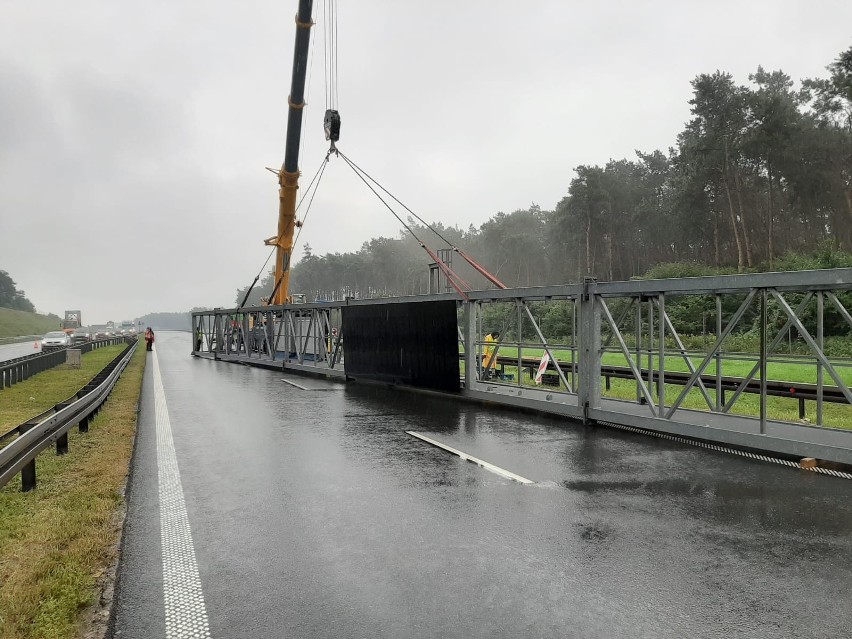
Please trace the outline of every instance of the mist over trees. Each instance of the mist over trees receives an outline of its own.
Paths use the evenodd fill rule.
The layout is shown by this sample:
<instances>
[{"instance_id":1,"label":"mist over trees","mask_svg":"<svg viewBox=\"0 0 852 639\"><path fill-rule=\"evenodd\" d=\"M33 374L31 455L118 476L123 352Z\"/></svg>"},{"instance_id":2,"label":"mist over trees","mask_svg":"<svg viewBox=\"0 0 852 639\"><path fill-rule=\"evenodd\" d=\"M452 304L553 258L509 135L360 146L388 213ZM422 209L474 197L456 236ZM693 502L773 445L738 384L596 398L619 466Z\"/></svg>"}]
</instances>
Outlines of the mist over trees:
<instances>
[{"instance_id":1,"label":"mist over trees","mask_svg":"<svg viewBox=\"0 0 852 639\"><path fill-rule=\"evenodd\" d=\"M0 270L0 307L27 312L35 312L35 307L26 297L25 291L18 289L16 284L9 274L4 270Z\"/></svg>"},{"instance_id":2,"label":"mist over trees","mask_svg":"<svg viewBox=\"0 0 852 639\"><path fill-rule=\"evenodd\" d=\"M167 330L188 331L192 331L191 312L198 310L208 310L207 308L194 308L188 312L159 312L149 313L136 319L144 327L151 327L156 330Z\"/></svg>"},{"instance_id":3,"label":"mist over trees","mask_svg":"<svg viewBox=\"0 0 852 639\"><path fill-rule=\"evenodd\" d=\"M692 79L691 117L669 150L635 151L635 157L611 160L603 166L585 164L575 167L566 195L551 212L536 205L508 214L499 212L478 228L461 229L436 225L440 232L477 259L509 286L568 283L590 274L601 280L621 280L641 275L658 265L676 262L698 264L725 272L787 268L800 264L841 265L852 250L852 46L827 67L828 77L803 80L798 86L787 74L758 67L742 85L730 74L718 70ZM309 299L339 299L349 294L360 297L428 293L428 256L406 231L396 238L376 238L364 243L359 251L317 256L307 244L291 275L290 292L305 293ZM452 267L477 289L487 285L456 257ZM269 275L253 291L248 304L256 304L272 290L274 283ZM443 244L421 225L409 224L432 248ZM829 256L828 261L795 257L804 254ZM247 289L239 290L235 302L240 303Z\"/></svg>"}]
</instances>

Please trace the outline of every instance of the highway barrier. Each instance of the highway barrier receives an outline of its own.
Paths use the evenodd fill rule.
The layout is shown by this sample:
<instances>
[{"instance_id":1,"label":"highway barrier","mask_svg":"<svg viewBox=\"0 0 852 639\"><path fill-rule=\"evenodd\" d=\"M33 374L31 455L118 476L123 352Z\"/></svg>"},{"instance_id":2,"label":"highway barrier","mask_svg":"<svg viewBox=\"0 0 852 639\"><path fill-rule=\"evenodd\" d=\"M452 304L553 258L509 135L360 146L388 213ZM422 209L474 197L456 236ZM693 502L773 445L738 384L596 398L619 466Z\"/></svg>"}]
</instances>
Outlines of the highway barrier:
<instances>
[{"instance_id":1,"label":"highway barrier","mask_svg":"<svg viewBox=\"0 0 852 639\"><path fill-rule=\"evenodd\" d=\"M34 375L59 365L66 361L66 351L70 348L79 350L84 354L103 347L127 342L126 338L110 338L86 342L81 344L20 357L0 363L0 391L15 384L30 378Z\"/></svg>"},{"instance_id":2,"label":"highway barrier","mask_svg":"<svg viewBox=\"0 0 852 639\"><path fill-rule=\"evenodd\" d=\"M87 432L89 423L100 409L138 346L138 341L117 340L126 342L126 348L73 396L56 404L54 408L17 426L0 437L0 442L11 440L0 452L0 487L4 486L20 472L22 477L22 490L26 492L36 487L36 457L43 450L55 444L57 454L68 453L68 432L74 425L78 425L80 432Z\"/></svg>"}]
</instances>

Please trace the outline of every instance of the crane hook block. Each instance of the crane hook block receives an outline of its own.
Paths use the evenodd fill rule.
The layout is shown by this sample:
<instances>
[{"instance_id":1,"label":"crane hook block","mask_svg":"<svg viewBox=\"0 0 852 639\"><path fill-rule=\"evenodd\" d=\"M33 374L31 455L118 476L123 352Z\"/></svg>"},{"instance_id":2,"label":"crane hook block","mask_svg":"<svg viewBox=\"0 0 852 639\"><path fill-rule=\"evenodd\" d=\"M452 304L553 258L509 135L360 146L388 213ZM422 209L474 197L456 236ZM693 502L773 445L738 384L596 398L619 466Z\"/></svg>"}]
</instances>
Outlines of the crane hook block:
<instances>
[{"instance_id":1,"label":"crane hook block","mask_svg":"<svg viewBox=\"0 0 852 639\"><path fill-rule=\"evenodd\" d=\"M324 126L326 140L333 142L337 142L339 140L341 120L338 110L329 109L325 111Z\"/></svg>"}]
</instances>

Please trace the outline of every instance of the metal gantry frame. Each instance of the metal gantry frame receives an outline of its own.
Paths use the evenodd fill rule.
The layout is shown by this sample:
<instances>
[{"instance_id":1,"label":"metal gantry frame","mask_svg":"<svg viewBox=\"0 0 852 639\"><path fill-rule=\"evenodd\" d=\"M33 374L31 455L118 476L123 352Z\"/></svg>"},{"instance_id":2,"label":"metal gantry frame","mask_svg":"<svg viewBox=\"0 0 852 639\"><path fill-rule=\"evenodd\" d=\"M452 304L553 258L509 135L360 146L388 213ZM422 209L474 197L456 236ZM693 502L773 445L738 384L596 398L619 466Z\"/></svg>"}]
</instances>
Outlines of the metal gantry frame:
<instances>
[{"instance_id":1,"label":"metal gantry frame","mask_svg":"<svg viewBox=\"0 0 852 639\"><path fill-rule=\"evenodd\" d=\"M600 283L588 277L582 284L468 292L469 301L450 294L198 312L193 313L193 329L203 337L199 355L281 368L292 367L344 375L342 307L353 304L378 304L455 299L458 306L459 356L464 365L460 388L463 396L565 415L589 423L614 423L793 455L801 453L852 464L852 430L827 427L825 408L828 401L851 410L852 393L841 371L852 368L852 360L840 361L825 355L825 317L828 309L852 328L852 316L837 295L852 289L852 269L825 270ZM710 315L715 315L711 347L690 352L670 308L686 296L702 297ZM810 362L816 369L816 384L786 384L768 377L768 365L780 361ZM798 398L801 419L806 401L816 403L815 421L781 420L768 414L767 397ZM542 313L555 303L564 304L564 317L570 317L570 334L554 339L542 327ZM747 331L759 336L759 353L735 354L726 350L734 336ZM776 354L788 331L795 331L810 351L809 357ZM733 358L752 363L747 375L725 376L724 369ZM746 416L738 409L746 394L759 397L757 416ZM636 387L618 398L608 391L611 379L627 380ZM529 379L546 353L547 384L537 385ZM499 343L487 344L484 332L503 328ZM229 327L239 327L240 339L225 339ZM487 347L494 348L494 358L485 366ZM612 358L620 356L624 364L612 365ZM497 315L501 326L489 326ZM294 345L282 350L281 343Z\"/></svg>"},{"instance_id":2,"label":"metal gantry frame","mask_svg":"<svg viewBox=\"0 0 852 639\"><path fill-rule=\"evenodd\" d=\"M267 367L321 370L330 374L343 374L343 333L341 311L342 303L324 303L277 306L250 307L241 309L219 309L192 312L193 354L218 360L248 362Z\"/></svg>"}]
</instances>

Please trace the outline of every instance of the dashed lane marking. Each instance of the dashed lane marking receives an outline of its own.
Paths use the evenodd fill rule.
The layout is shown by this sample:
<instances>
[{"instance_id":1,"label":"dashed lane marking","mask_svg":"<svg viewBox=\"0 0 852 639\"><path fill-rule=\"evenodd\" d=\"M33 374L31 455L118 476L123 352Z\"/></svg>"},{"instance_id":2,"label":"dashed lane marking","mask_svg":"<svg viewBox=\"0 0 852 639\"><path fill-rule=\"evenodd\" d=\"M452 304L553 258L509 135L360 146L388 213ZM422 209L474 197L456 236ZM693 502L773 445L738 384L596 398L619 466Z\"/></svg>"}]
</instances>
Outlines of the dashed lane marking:
<instances>
[{"instance_id":1,"label":"dashed lane marking","mask_svg":"<svg viewBox=\"0 0 852 639\"><path fill-rule=\"evenodd\" d=\"M167 406L156 351L152 351L155 405L159 491L166 639L211 639L207 615L176 456Z\"/></svg>"},{"instance_id":2,"label":"dashed lane marking","mask_svg":"<svg viewBox=\"0 0 852 639\"><path fill-rule=\"evenodd\" d=\"M328 391L337 390L342 387L338 384L316 387L307 387L297 383L285 378L281 378L281 381L286 383L294 387L304 391Z\"/></svg>"},{"instance_id":3,"label":"dashed lane marking","mask_svg":"<svg viewBox=\"0 0 852 639\"><path fill-rule=\"evenodd\" d=\"M312 390L295 382L291 381L287 379L281 378L281 382L282 381L288 384L301 390L307 391Z\"/></svg>"},{"instance_id":4,"label":"dashed lane marking","mask_svg":"<svg viewBox=\"0 0 852 639\"><path fill-rule=\"evenodd\" d=\"M406 433L439 448L458 456L463 459L474 463L489 471L522 484L533 484L533 481L506 470L458 450L447 445L413 431L406 431Z\"/></svg>"}]
</instances>

